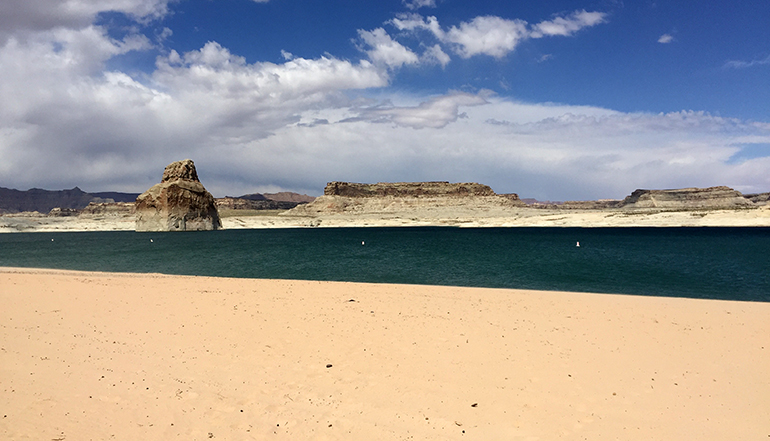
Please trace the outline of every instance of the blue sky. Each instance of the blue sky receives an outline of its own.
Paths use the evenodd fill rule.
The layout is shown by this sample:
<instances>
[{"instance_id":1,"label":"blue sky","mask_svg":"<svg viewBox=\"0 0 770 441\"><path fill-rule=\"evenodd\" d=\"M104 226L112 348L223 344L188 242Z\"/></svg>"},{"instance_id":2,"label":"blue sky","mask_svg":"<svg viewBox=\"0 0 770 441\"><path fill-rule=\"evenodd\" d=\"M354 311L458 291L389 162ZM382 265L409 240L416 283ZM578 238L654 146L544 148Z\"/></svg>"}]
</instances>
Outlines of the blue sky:
<instances>
[{"instance_id":1,"label":"blue sky","mask_svg":"<svg viewBox=\"0 0 770 441\"><path fill-rule=\"evenodd\" d=\"M767 69L728 68L730 62L760 62L770 55L770 32L766 29L770 14L770 3L754 2L635 2L633 6L611 1L581 2L485 2L443 1L434 8L419 8L416 13L436 16L444 27L456 26L470 18L489 15L535 23L579 10L595 11L606 14L605 22L570 38L552 38L526 41L502 58L484 57L456 61L444 67L403 69L393 75L391 87L422 93L444 93L447 89L488 88L500 94L530 101L602 106L622 111L666 112L695 109L732 117L767 120L769 115L770 83ZM174 32L165 45L180 52L195 50L213 40L252 63L262 61L282 62L281 51L287 51L298 57L314 58L326 53L345 59L360 59L362 55L354 40L358 29L382 28L396 36L395 27L386 23L394 17L411 10L399 1L358 2L346 1L305 2L299 1L274 1L269 2L193 0L175 5L173 14L144 31L151 38L167 27ZM145 53L145 71L154 67L154 53ZM414 47L417 39L403 36L401 41ZM671 40L667 43L658 42L665 35Z\"/></svg>"},{"instance_id":2,"label":"blue sky","mask_svg":"<svg viewBox=\"0 0 770 441\"><path fill-rule=\"evenodd\" d=\"M188 157L195 160L203 183L217 196L284 190L320 195L326 181L474 181L490 185L497 191L550 200L621 198L635 189L728 185L745 192L769 191L770 139L770 2L588 1L520 2L433 0L396 1L196 0L5 0L0 6L0 100L0 187L82 188L88 191L142 191L157 181L166 163Z\"/></svg>"}]
</instances>

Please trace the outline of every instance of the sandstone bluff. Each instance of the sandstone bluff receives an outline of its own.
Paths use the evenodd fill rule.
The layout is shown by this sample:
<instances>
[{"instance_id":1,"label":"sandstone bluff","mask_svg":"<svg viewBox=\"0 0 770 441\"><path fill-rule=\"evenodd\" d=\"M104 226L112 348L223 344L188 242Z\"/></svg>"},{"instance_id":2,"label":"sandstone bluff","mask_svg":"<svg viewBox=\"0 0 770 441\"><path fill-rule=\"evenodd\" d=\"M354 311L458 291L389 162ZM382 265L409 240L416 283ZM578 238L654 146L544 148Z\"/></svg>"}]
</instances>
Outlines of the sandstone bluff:
<instances>
[{"instance_id":1,"label":"sandstone bluff","mask_svg":"<svg viewBox=\"0 0 770 441\"><path fill-rule=\"evenodd\" d=\"M91 193L91 204L84 208L67 208L66 201L46 214L35 212L17 213L16 197L3 206L3 193L0 187L0 232L39 231L92 231L103 230L173 231L228 228L355 227L384 226L533 227L649 227L654 226L723 227L770 227L770 193L744 194L729 187L689 188L661 190L637 189L624 199L604 199L593 201L542 202L532 200L526 204L515 194L497 194L488 186L476 183L408 182L366 184L333 181L327 184L323 196L314 199L303 195L289 195L289 200L280 201L272 196L284 199L285 195L249 194L237 198L227 197L214 200L215 208L208 204L211 197L198 181L194 166L183 161L169 166L162 182L144 194L134 203L119 203L112 197L124 197L129 193ZM93 201L96 196L116 201L111 203ZM29 191L30 195L37 198L39 191ZM2 213L4 206L11 212Z\"/></svg>"},{"instance_id":2,"label":"sandstone bluff","mask_svg":"<svg viewBox=\"0 0 770 441\"><path fill-rule=\"evenodd\" d=\"M734 189L723 186L704 188L691 188L664 190L650 190L638 189L619 203L622 208L670 208L705 209L728 208L742 208L755 206L755 203Z\"/></svg>"},{"instance_id":3,"label":"sandstone bluff","mask_svg":"<svg viewBox=\"0 0 770 441\"><path fill-rule=\"evenodd\" d=\"M330 213L383 213L406 212L417 210L453 209L459 212L519 207L525 205L516 194L497 194L488 186L476 183L451 183L444 181L434 182L405 182L369 184L341 182L329 182L325 188L324 195L305 205L296 208L291 212L299 214Z\"/></svg>"},{"instance_id":4,"label":"sandstone bluff","mask_svg":"<svg viewBox=\"0 0 770 441\"><path fill-rule=\"evenodd\" d=\"M136 201L136 231L189 231L216 230L221 228L221 221L216 207L214 198L199 181L196 169L192 160L187 159L169 164L165 169L161 182L140 195Z\"/></svg>"},{"instance_id":5,"label":"sandstone bluff","mask_svg":"<svg viewBox=\"0 0 770 441\"><path fill-rule=\"evenodd\" d=\"M448 207L471 210L481 213L496 208L520 209L526 205L516 194L497 194L488 186L476 183L421 182L378 183L374 184L341 182L327 183L323 196L303 207L299 207L292 212L305 214L322 213L377 213ZM532 207L562 210L604 210L610 212L614 210L629 211L710 210L755 208L766 204L762 198L765 194L745 196L730 187L721 186L705 188L691 188L664 190L652 190L638 189L623 200L569 201L562 204L535 205Z\"/></svg>"},{"instance_id":6,"label":"sandstone bluff","mask_svg":"<svg viewBox=\"0 0 770 441\"><path fill-rule=\"evenodd\" d=\"M477 196L496 196L496 194L489 186L476 183L450 183L446 181L418 182L380 183L375 184L340 182L335 181L327 184L324 190L324 196L361 197L384 197L388 196L401 197L426 197L433 196L454 197Z\"/></svg>"}]
</instances>

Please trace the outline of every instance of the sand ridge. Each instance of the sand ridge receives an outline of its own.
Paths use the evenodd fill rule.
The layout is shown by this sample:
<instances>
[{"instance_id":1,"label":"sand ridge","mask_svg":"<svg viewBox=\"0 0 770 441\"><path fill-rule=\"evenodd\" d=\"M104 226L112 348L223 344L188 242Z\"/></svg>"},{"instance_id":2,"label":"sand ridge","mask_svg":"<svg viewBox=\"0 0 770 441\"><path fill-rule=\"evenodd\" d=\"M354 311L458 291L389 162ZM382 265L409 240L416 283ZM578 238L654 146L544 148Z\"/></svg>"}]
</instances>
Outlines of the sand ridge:
<instances>
[{"instance_id":1,"label":"sand ridge","mask_svg":"<svg viewBox=\"0 0 770 441\"><path fill-rule=\"evenodd\" d=\"M613 439L636 440L756 440L770 437L770 304L763 303L449 287L95 273L4 268L0 276L0 438L18 440L316 439L321 440L492 440Z\"/></svg>"}]
</instances>

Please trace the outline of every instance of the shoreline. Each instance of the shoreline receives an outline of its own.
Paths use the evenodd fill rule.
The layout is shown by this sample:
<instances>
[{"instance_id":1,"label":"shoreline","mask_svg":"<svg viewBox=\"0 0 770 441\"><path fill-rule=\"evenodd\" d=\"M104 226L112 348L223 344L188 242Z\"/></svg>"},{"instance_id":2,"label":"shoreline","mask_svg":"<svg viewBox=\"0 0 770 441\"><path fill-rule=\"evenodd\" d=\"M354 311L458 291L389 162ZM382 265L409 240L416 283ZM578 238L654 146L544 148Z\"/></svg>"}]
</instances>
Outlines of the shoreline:
<instances>
[{"instance_id":1,"label":"shoreline","mask_svg":"<svg viewBox=\"0 0 770 441\"><path fill-rule=\"evenodd\" d=\"M516 293L535 293L539 295L557 294L562 295L579 295L663 299L675 299L699 301L718 302L753 303L770 305L769 301L696 297L641 294L614 292L597 292L517 288L459 285L445 285L410 283L382 282L367 282L336 280L325 280L282 278L237 277L227 276L177 274L154 272L145 273L133 272L79 270L42 267L18 267L0 266L0 275L7 274L76 277L114 278L185 279L207 279L227 281L278 282L286 282L306 284L325 284L356 285L377 287L382 286L407 289L431 288L452 290L509 291Z\"/></svg>"},{"instance_id":2,"label":"shoreline","mask_svg":"<svg viewBox=\"0 0 770 441\"><path fill-rule=\"evenodd\" d=\"M478 212L463 210L457 211L452 207L440 209L369 213L352 213L297 215L288 213L261 215L230 215L222 218L223 229L324 228L349 227L399 227L444 226L467 228L502 227L507 228L532 227L577 227L584 228L609 227L770 227L770 207L730 210L681 210L677 211L655 210L554 210L525 208ZM96 218L75 216L63 217L40 215L0 215L0 233L72 231L135 231L135 221L133 216L100 217Z\"/></svg>"},{"instance_id":3,"label":"shoreline","mask_svg":"<svg viewBox=\"0 0 770 441\"><path fill-rule=\"evenodd\" d=\"M770 384L765 380L770 359L769 303L524 290L281 280L239 279L128 273L105 273L0 267L0 299L5 307L0 312L0 408L0 436L9 439L212 439L458 439L705 439L762 439L770 435Z\"/></svg>"}]
</instances>

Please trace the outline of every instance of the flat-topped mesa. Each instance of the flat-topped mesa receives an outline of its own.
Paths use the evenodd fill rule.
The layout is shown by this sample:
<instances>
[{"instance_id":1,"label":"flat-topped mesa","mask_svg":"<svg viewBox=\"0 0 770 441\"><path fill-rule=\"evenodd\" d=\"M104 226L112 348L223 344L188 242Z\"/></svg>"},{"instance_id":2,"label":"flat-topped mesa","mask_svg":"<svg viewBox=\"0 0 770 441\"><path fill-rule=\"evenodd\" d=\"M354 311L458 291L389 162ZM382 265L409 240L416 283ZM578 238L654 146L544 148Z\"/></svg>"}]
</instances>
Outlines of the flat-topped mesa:
<instances>
[{"instance_id":1,"label":"flat-topped mesa","mask_svg":"<svg viewBox=\"0 0 770 441\"><path fill-rule=\"evenodd\" d=\"M226 210L232 211L253 210L287 210L295 207L300 204L295 202L279 201L266 199L264 200L256 200L237 198L227 196L224 198L216 198L215 201L217 208L220 212Z\"/></svg>"},{"instance_id":2,"label":"flat-topped mesa","mask_svg":"<svg viewBox=\"0 0 770 441\"><path fill-rule=\"evenodd\" d=\"M111 217L130 216L135 214L135 202L124 202L102 203L96 203L92 202L88 206L81 210L79 215L82 217L102 217L107 216Z\"/></svg>"},{"instance_id":3,"label":"flat-topped mesa","mask_svg":"<svg viewBox=\"0 0 770 441\"><path fill-rule=\"evenodd\" d=\"M216 230L221 228L221 223L214 198L204 187L200 182L193 161L188 159L169 164L164 171L161 183L155 185L138 197L136 201L136 231L187 231Z\"/></svg>"},{"instance_id":4,"label":"flat-topped mesa","mask_svg":"<svg viewBox=\"0 0 770 441\"><path fill-rule=\"evenodd\" d=\"M352 214L366 216L382 215L391 216L403 216L412 219L423 217L435 219L444 217L448 219L471 218L479 213L488 213L525 205L516 194L497 194L488 186L476 183L452 183L445 181L431 182L402 182L369 184L341 182L329 182L325 188L324 194L308 204L301 205L291 210L292 215Z\"/></svg>"},{"instance_id":5,"label":"flat-topped mesa","mask_svg":"<svg viewBox=\"0 0 770 441\"><path fill-rule=\"evenodd\" d=\"M619 204L621 208L657 208L680 209L706 209L729 208L744 208L756 206L753 202L745 197L739 192L729 187L723 186L704 188L691 188L660 190L637 189Z\"/></svg>"},{"instance_id":6,"label":"flat-topped mesa","mask_svg":"<svg viewBox=\"0 0 770 441\"><path fill-rule=\"evenodd\" d=\"M496 196L495 192L488 186L476 183L450 183L446 181L418 182L406 182L369 184L340 182L335 181L327 184L324 190L324 196L338 196L354 198L381 197L442 197L489 196Z\"/></svg>"}]
</instances>

